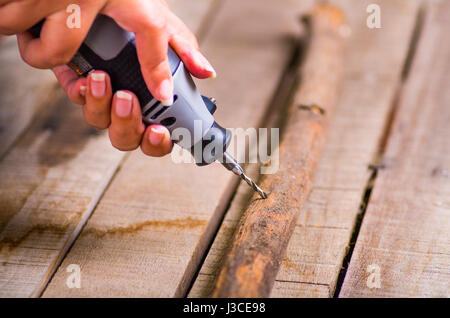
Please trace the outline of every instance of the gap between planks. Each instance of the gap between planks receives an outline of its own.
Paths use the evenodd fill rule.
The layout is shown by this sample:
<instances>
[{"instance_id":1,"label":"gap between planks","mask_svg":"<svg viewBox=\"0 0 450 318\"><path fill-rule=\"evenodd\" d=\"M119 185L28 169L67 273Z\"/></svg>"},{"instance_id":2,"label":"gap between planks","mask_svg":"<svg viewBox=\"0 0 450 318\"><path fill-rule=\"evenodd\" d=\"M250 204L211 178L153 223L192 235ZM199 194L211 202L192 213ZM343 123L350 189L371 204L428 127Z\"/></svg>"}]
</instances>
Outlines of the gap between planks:
<instances>
[{"instance_id":1,"label":"gap between planks","mask_svg":"<svg viewBox=\"0 0 450 318\"><path fill-rule=\"evenodd\" d=\"M209 28L216 15L217 15L224 0L199 0L192 2L188 9L188 7L180 4L178 0L167 0L167 2L171 8L186 25L196 28L196 36L199 43L201 43L206 35ZM86 220L80 222L79 227L75 232L76 236L69 242L67 250L63 252L60 260L58 260L57 265L53 271L45 285L41 290L40 297L44 294L45 290L52 279L66 254L70 252L70 250L79 234L81 233L100 202L112 183L116 176L119 172L123 164L127 159L131 153L126 153L118 165L114 173L111 177L103 192L102 192L93 208L91 213L87 215ZM205 12L201 18L195 12Z\"/></svg>"},{"instance_id":2,"label":"gap between planks","mask_svg":"<svg viewBox=\"0 0 450 318\"><path fill-rule=\"evenodd\" d=\"M62 296L93 296L99 293L103 296L180 296L184 295L212 233L211 229L224 209L223 202L227 202L230 195L229 186L233 177L219 165L199 169L190 165L173 165L169 158L150 160L137 153L133 153L115 179L44 293L43 297ZM306 1L285 0L285 6L276 5L270 1L256 5L252 0L244 3L229 0L224 3L220 13L204 41L203 46L222 80L233 86L233 95L225 84L211 84L199 81L200 91L211 93L219 102L217 117L226 127L255 127L260 120L277 84L287 57L289 44L284 37L297 32L298 25L295 18ZM64 270L71 262L80 264L86 283L81 290L68 290L64 283L67 275ZM259 85L259 91L248 91L245 86L262 77L267 79ZM144 192L138 190L147 187L151 178L160 190ZM245 12L252 9L254 19L249 19ZM235 69L239 69L242 74L236 74ZM220 105L229 109L222 111ZM177 192L175 201L173 189Z\"/></svg>"},{"instance_id":3,"label":"gap between planks","mask_svg":"<svg viewBox=\"0 0 450 318\"><path fill-rule=\"evenodd\" d=\"M383 156L386 149L386 143L392 131L392 125L398 109L398 104L402 89L409 75L411 64L414 59L418 44L423 28L423 20L426 8L426 7L423 3L418 10L414 30L413 30L407 55L405 61L401 74L401 78L395 93L390 111L387 117L384 129L380 139L379 146L374 158L368 168L372 170L364 190L360 205L359 213L357 214L355 223L350 240L348 251L344 257L339 275L337 281L333 297L337 298L343 285L346 273L351 260L354 249L367 208L369 203L372 190L376 181L378 170L383 168L382 161Z\"/></svg>"},{"instance_id":4,"label":"gap between planks","mask_svg":"<svg viewBox=\"0 0 450 318\"><path fill-rule=\"evenodd\" d=\"M3 211L0 226L0 295L10 297L35 297L40 295L44 287L62 259L101 197L123 159L123 154L110 146L106 133L100 134L93 129L87 127L82 118L80 109L71 105L59 89L51 104L46 107L25 131L0 162L0 205ZM171 4L177 6L183 17L186 6L193 10L194 15L184 16L186 23L195 29L199 28L200 16L205 15L210 0L199 0L191 2L185 6L182 1L170 0ZM10 266L13 264L20 264L23 266ZM39 89L40 93L46 89Z\"/></svg>"},{"instance_id":5,"label":"gap between planks","mask_svg":"<svg viewBox=\"0 0 450 318\"><path fill-rule=\"evenodd\" d=\"M342 191L331 191L334 195L327 195L322 199L326 202L325 207L330 215L335 214L343 216L348 208L353 205L353 214L348 214L348 233L343 235L335 230L323 230L322 234L311 232L312 236L305 235L299 236L301 244L297 248L304 246L309 250L314 238L318 241L329 242L319 244L319 253L325 254L318 257L317 267L309 267L305 253L298 267L303 269L304 273L300 275L280 271L278 278L287 277L298 277L298 281L307 281L307 277L313 282L326 282L329 286L329 297L333 295L340 266L324 267L319 263L329 263L340 264L345 254L345 246L348 242L354 225L355 218L364 189L367 173L362 173L367 167L370 159L376 151L377 146L382 135L384 123L389 117L390 102L395 94L395 88L400 80L401 68L407 55L409 39L405 34L411 34L414 26L414 21L420 2L409 2L401 1L379 2L383 12L383 27L393 34L388 35L378 32L378 36L364 26L366 16L363 12L369 2L358 1L356 5L351 5L347 12L350 17L359 14L363 24L358 29L353 25L353 38L357 37L362 41L358 44L364 46L362 53L354 55L349 46L349 55L354 57L356 62L346 64L350 79L353 75L352 70L355 65L369 74L365 76L379 77L381 85L385 85L392 88L386 98L380 99L383 95L364 81L355 84L351 79L344 89L341 101L341 107L348 109L344 104L350 102L349 96L353 98L353 110L354 116L348 117L355 122L355 126L345 127L355 135L364 131L358 128L357 120L359 113L355 108L361 108L368 113L360 118L370 127L369 121L378 118L383 120L374 120L372 125L376 123L377 133L366 139L359 138L368 146L364 152L365 161L353 159L356 149L345 155L348 159L334 168L344 172L348 169L354 173L360 171L360 177L353 179L347 176L338 183L346 185L359 184L361 190L358 195L348 193L353 200L334 205L333 200L337 199L336 194L340 193L344 195ZM385 56L374 56L375 52L380 54L379 48L393 40L389 59ZM368 98L372 93L374 101L368 101L365 106L355 91L359 84L359 89L364 90ZM302 252L291 250L291 254L288 253L287 261L294 262ZM380 111L376 117L370 118L368 107L375 107L376 104ZM348 8L349 1L336 1L336 3ZM393 80L385 82L386 74L391 74ZM372 58L372 66L365 68L366 64ZM313 205L307 216L314 215ZM371 37L374 41L372 45L366 42ZM291 296L308 296L308 294L295 294ZM323 158L324 163L328 160L327 153ZM305 218L304 222L307 224L312 221ZM365 33L367 39L359 38ZM373 66L378 67L376 71L372 69ZM378 105L373 102L378 99ZM392 28L398 29L393 33ZM320 176L317 183L322 181ZM336 183L339 179L331 180ZM297 245L294 240L292 246ZM327 259L328 252L331 257ZM365 52L368 57L363 57ZM382 62L383 58L388 60ZM355 46L354 50L359 50ZM350 165L354 165L350 170ZM315 194L311 194L314 199ZM329 220L333 220L333 215Z\"/></svg>"},{"instance_id":6,"label":"gap between planks","mask_svg":"<svg viewBox=\"0 0 450 318\"><path fill-rule=\"evenodd\" d=\"M447 175L450 149L448 120L450 113L447 106L450 100L450 95L447 88L450 81L449 74L449 63L450 47L446 41L450 24L448 18L450 6L448 1L431 1L426 4L422 34L418 42L417 51L411 65L410 72L399 94L397 111L392 123L391 133L386 139L386 148L372 193L343 285L339 297L449 297L450 283L450 275L449 224L447 215L450 210L450 183ZM378 269L378 276L369 270L369 265ZM372 277L377 285L369 287L369 281Z\"/></svg>"},{"instance_id":7,"label":"gap between planks","mask_svg":"<svg viewBox=\"0 0 450 318\"><path fill-rule=\"evenodd\" d=\"M293 38L293 47L291 57L282 72L282 76L270 102L268 107L259 127L263 127L269 129L276 127L282 127L286 118L287 110L293 98L299 83L298 72L299 65L301 64L306 48L306 36L304 33L305 29L301 28L301 32L297 39ZM196 271L192 278L190 285L184 296L188 296L198 275L215 240L228 210L238 194L238 187L247 187L241 179L237 179L235 184L233 184L233 193L227 201L227 205L217 223L216 227L209 243L203 254ZM258 164L242 165L248 175L251 175L253 181L258 183L260 178L255 169L259 168ZM246 200L249 204L252 199L253 191L251 191ZM282 138L282 128L280 128L280 138ZM248 142L246 145L246 151L249 151ZM267 143L265 146L270 147Z\"/></svg>"},{"instance_id":8,"label":"gap between planks","mask_svg":"<svg viewBox=\"0 0 450 318\"><path fill-rule=\"evenodd\" d=\"M367 169L376 151L395 91L408 50L409 37L404 36L412 32L419 1L382 1L384 29L372 31L365 27L366 17L366 8L370 1L354 1L335 1L337 5L344 8L352 28L346 65L346 74L340 103L335 114L330 133L330 137L316 175L315 185L304 212L300 217L298 227L288 247L288 252L278 275L271 297L328 297L332 296L345 251L350 238L355 218L368 176ZM248 191L241 185L214 243L188 297L208 297L214 283L216 273L233 232L234 227L247 203ZM292 282L288 286L282 281L295 281L325 284L329 287L321 286L320 290L301 284L301 288L292 288ZM378 48L386 45L392 48L388 55L379 53ZM341 191L335 189L340 187L356 189L356 191ZM313 224L316 228L306 226ZM325 266L320 264L336 264Z\"/></svg>"}]
</instances>

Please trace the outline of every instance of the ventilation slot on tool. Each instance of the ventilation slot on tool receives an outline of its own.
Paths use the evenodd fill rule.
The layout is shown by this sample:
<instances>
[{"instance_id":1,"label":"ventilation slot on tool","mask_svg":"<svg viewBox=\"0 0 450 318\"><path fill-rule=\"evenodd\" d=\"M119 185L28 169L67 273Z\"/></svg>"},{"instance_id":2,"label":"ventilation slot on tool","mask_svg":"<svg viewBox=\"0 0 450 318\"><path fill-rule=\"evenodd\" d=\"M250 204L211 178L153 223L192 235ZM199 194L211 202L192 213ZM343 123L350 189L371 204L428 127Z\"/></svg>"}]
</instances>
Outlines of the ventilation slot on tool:
<instances>
[{"instance_id":1,"label":"ventilation slot on tool","mask_svg":"<svg viewBox=\"0 0 450 318\"><path fill-rule=\"evenodd\" d=\"M169 117L164 119L159 123L162 125L168 127L172 126L176 121L176 118L174 117Z\"/></svg>"},{"instance_id":2,"label":"ventilation slot on tool","mask_svg":"<svg viewBox=\"0 0 450 318\"><path fill-rule=\"evenodd\" d=\"M170 107L173 107L171 106L164 106L150 118L152 119L150 120L154 120L156 119L161 115ZM174 95L174 100L173 102L175 103L177 99L177 95Z\"/></svg>"},{"instance_id":3,"label":"ventilation slot on tool","mask_svg":"<svg viewBox=\"0 0 450 318\"><path fill-rule=\"evenodd\" d=\"M161 103L160 101L157 101L154 105L148 108L143 114L144 118L145 117L155 110Z\"/></svg>"},{"instance_id":4,"label":"ventilation slot on tool","mask_svg":"<svg viewBox=\"0 0 450 318\"><path fill-rule=\"evenodd\" d=\"M166 111L170 106L164 106L150 118L152 119L153 120L154 120Z\"/></svg>"}]
</instances>

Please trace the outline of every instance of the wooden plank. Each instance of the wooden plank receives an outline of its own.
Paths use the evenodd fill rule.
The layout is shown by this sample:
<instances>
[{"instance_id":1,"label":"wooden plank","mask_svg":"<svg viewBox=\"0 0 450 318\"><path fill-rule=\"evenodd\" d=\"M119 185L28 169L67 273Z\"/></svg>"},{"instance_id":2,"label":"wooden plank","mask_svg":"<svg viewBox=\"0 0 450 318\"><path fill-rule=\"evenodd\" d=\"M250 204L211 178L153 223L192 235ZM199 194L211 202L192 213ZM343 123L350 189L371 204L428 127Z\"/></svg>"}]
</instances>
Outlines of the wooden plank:
<instances>
[{"instance_id":1,"label":"wooden plank","mask_svg":"<svg viewBox=\"0 0 450 318\"><path fill-rule=\"evenodd\" d=\"M351 30L351 35L347 42L348 46L344 70L344 77L340 101L331 124L329 138L326 145L317 171L313 188L304 213L300 215L298 222L279 273L271 297L311 297L319 287L322 293L328 289L328 296L333 295L336 282L348 244L365 186L370 174L367 168L374 158L386 119L399 82L403 63L407 54L409 43L420 1L389 0L376 2L381 5L383 27L379 29L370 29L366 27L366 7L372 1L347 0L334 2L345 11ZM235 199L213 244L190 294L191 297L204 297L209 295L227 247L227 242L247 204L245 200L240 201ZM249 192L244 185L239 187L243 197L248 197ZM380 50L380 47L390 47L389 51Z\"/></svg>"},{"instance_id":2,"label":"wooden plank","mask_svg":"<svg viewBox=\"0 0 450 318\"><path fill-rule=\"evenodd\" d=\"M17 46L17 42L14 36L0 38L0 63L2 71L0 74L0 159L22 133L34 116L54 95L54 87L57 81L50 71L37 70L30 67L21 60Z\"/></svg>"},{"instance_id":3,"label":"wooden plank","mask_svg":"<svg viewBox=\"0 0 450 318\"><path fill-rule=\"evenodd\" d=\"M267 200L253 199L243 215L233 237L233 241L221 270L212 297L268 297L270 293L300 212L311 190L315 171L328 135L329 127L337 102L342 73L344 41L341 30L346 24L342 11L335 6L327 4L318 4L308 17L311 31L308 52L300 76L303 80L288 112L288 119L279 149L279 163L277 171L262 178L261 186L268 194Z\"/></svg>"},{"instance_id":4,"label":"wooden plank","mask_svg":"<svg viewBox=\"0 0 450 318\"><path fill-rule=\"evenodd\" d=\"M208 19L213 19L219 4L221 0L190 0L188 5L184 0L166 0L170 8L186 25L191 31L198 35L204 33L203 28L207 26Z\"/></svg>"},{"instance_id":5,"label":"wooden plank","mask_svg":"<svg viewBox=\"0 0 450 318\"><path fill-rule=\"evenodd\" d=\"M84 123L81 110L70 103L59 89L57 96L51 104L47 104L44 111L0 163L0 254L0 296L16 297L39 296L96 205L125 154L116 150L111 146L106 133L102 133L90 128ZM182 10L183 6L180 0L177 8ZM206 8L198 13L203 14L207 12ZM193 26L199 29L200 21ZM196 19L201 20L201 14Z\"/></svg>"},{"instance_id":6,"label":"wooden plank","mask_svg":"<svg viewBox=\"0 0 450 318\"><path fill-rule=\"evenodd\" d=\"M351 27L351 36L348 42L347 59L341 98L332 125L329 139L316 175L315 184L306 209L298 221L296 235L290 242L284 264L277 277L277 281L302 282L311 289L324 285L328 286L329 296L333 295L343 259L347 250L354 224L370 173L368 168L376 159L377 150L400 80L402 69L408 50L420 4L420 1L378 1L382 11L382 29L370 29L366 27L366 19L368 15L365 10L371 1L351 1L336 1L345 11ZM289 296L293 297L307 297L310 292L300 291ZM384 47L390 47L389 51L379 50ZM271 296L277 296L275 289Z\"/></svg>"},{"instance_id":7,"label":"wooden plank","mask_svg":"<svg viewBox=\"0 0 450 318\"><path fill-rule=\"evenodd\" d=\"M69 102L61 91L53 105L47 105L47 109L38 122L33 124L0 163L0 205L2 210L0 240L0 295L10 297L37 296L45 285L69 246L88 217L118 165L123 155L112 148L106 134L101 134L85 125L80 109Z\"/></svg>"},{"instance_id":8,"label":"wooden plank","mask_svg":"<svg viewBox=\"0 0 450 318\"><path fill-rule=\"evenodd\" d=\"M424 22L424 26L415 57L407 80L401 92L399 104L392 127L383 161L383 169L379 170L341 293L340 297L450 297L450 289L450 173L450 92L448 88L450 83L450 44L448 40L450 29L450 4L447 0L439 2L430 2Z\"/></svg>"},{"instance_id":9,"label":"wooden plank","mask_svg":"<svg viewBox=\"0 0 450 318\"><path fill-rule=\"evenodd\" d=\"M219 164L199 168L191 164L174 164L170 157L159 159L146 157L134 152L125 163L101 201L98 207L45 292L43 297L78 296L139 296L158 297L183 296L209 242L233 189L234 177ZM289 54L290 44L286 37L295 35L298 29L297 16L305 1L285 0L282 5L269 0L251 0L247 1L227 0L222 6L204 40L203 49L217 70L218 79L214 81L200 81L201 91L217 98L219 107L215 117L225 127L254 127L258 125L271 98ZM68 289L65 284L68 274L65 270L69 264L80 264L83 279L81 289Z\"/></svg>"}]
</instances>

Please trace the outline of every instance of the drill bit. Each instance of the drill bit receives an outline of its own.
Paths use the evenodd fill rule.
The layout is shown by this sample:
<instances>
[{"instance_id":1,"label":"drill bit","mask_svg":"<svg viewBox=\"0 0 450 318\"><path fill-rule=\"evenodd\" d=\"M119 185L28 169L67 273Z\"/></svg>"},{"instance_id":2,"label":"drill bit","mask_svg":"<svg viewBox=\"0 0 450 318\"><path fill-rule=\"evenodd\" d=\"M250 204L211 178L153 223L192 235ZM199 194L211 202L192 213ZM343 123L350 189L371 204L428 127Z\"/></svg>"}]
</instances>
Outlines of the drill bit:
<instances>
[{"instance_id":1,"label":"drill bit","mask_svg":"<svg viewBox=\"0 0 450 318\"><path fill-rule=\"evenodd\" d=\"M266 199L267 195L251 178L247 176L242 168L236 161L233 157L232 157L226 152L224 152L223 156L222 165L232 172L240 177L256 192L264 199Z\"/></svg>"}]
</instances>

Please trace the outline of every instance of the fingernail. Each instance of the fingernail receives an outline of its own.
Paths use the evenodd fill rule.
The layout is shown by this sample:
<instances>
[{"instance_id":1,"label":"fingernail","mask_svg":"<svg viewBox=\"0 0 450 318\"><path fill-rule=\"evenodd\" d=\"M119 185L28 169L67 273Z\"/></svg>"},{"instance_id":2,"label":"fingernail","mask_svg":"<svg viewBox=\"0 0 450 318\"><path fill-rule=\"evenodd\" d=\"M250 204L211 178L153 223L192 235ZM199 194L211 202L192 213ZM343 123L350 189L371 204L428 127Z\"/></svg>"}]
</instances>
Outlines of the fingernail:
<instances>
[{"instance_id":1,"label":"fingernail","mask_svg":"<svg viewBox=\"0 0 450 318\"><path fill-rule=\"evenodd\" d=\"M81 85L83 86L80 86L80 94L81 96L85 96L87 87L85 85Z\"/></svg>"},{"instance_id":2,"label":"fingernail","mask_svg":"<svg viewBox=\"0 0 450 318\"><path fill-rule=\"evenodd\" d=\"M217 77L217 73L216 72L209 62L207 62L207 64L205 66L205 70L209 72L210 74L209 78L215 78Z\"/></svg>"},{"instance_id":3,"label":"fingernail","mask_svg":"<svg viewBox=\"0 0 450 318\"><path fill-rule=\"evenodd\" d=\"M161 100L161 104L165 106L171 106L173 103L173 87L172 83L173 82L168 79L166 79L161 82L159 89L160 95L162 96Z\"/></svg>"},{"instance_id":4,"label":"fingernail","mask_svg":"<svg viewBox=\"0 0 450 318\"><path fill-rule=\"evenodd\" d=\"M197 51L195 54L195 58L197 63L203 65L203 67L206 71L210 73L210 78L216 78L217 76L215 69L214 69L210 63L201 53Z\"/></svg>"},{"instance_id":5,"label":"fingernail","mask_svg":"<svg viewBox=\"0 0 450 318\"><path fill-rule=\"evenodd\" d=\"M95 72L91 74L91 93L94 97L99 98L103 97L105 95L106 87L105 78L105 74L103 73L95 73Z\"/></svg>"},{"instance_id":6,"label":"fingernail","mask_svg":"<svg viewBox=\"0 0 450 318\"><path fill-rule=\"evenodd\" d=\"M116 114L120 117L127 117L131 114L132 110L132 95L126 92L122 91L118 91L116 94L116 99L115 110Z\"/></svg>"},{"instance_id":7,"label":"fingernail","mask_svg":"<svg viewBox=\"0 0 450 318\"><path fill-rule=\"evenodd\" d=\"M217 74L214 69L213 71L212 69L210 77L211 78L215 79L217 76Z\"/></svg>"},{"instance_id":8,"label":"fingernail","mask_svg":"<svg viewBox=\"0 0 450 318\"><path fill-rule=\"evenodd\" d=\"M151 127L151 131L149 135L149 140L152 145L157 146L161 143L165 135L165 131L163 127L158 127Z\"/></svg>"}]
</instances>

